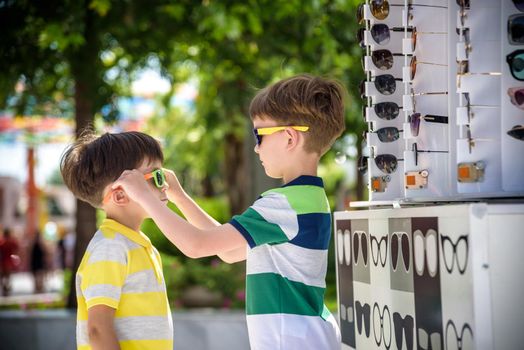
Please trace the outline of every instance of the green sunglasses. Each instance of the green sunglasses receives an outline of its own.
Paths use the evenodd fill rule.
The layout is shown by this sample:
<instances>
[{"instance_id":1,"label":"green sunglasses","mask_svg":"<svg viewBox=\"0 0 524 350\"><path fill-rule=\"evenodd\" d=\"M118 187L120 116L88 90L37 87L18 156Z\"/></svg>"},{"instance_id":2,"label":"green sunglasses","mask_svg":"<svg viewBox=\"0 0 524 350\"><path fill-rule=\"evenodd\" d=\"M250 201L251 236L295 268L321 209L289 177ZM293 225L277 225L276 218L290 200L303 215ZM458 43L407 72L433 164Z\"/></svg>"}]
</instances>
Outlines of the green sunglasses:
<instances>
[{"instance_id":1,"label":"green sunglasses","mask_svg":"<svg viewBox=\"0 0 524 350\"><path fill-rule=\"evenodd\" d=\"M166 179L164 169L160 168L162 169L157 169L153 171L150 173L144 175L145 180L153 179L156 187L160 188L164 187L166 183Z\"/></svg>"}]
</instances>

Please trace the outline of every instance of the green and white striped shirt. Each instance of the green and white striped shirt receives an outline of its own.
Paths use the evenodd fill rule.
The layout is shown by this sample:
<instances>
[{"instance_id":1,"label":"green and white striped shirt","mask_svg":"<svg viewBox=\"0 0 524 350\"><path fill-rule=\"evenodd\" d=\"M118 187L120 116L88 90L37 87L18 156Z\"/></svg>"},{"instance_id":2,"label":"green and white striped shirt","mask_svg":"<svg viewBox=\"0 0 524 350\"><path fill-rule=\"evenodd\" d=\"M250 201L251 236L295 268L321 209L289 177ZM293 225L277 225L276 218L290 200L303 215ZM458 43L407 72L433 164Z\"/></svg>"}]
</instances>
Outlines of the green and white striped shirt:
<instances>
[{"instance_id":1,"label":"green and white striped shirt","mask_svg":"<svg viewBox=\"0 0 524 350\"><path fill-rule=\"evenodd\" d=\"M251 348L255 350L260 349L340 349L340 333L334 318L324 304L325 280L327 268L328 247L331 234L331 213L321 178L313 176L301 176L284 186L264 192L259 199L241 215L234 216L230 223L244 236L250 247L247 256L246 302L247 319Z\"/></svg>"}]
</instances>

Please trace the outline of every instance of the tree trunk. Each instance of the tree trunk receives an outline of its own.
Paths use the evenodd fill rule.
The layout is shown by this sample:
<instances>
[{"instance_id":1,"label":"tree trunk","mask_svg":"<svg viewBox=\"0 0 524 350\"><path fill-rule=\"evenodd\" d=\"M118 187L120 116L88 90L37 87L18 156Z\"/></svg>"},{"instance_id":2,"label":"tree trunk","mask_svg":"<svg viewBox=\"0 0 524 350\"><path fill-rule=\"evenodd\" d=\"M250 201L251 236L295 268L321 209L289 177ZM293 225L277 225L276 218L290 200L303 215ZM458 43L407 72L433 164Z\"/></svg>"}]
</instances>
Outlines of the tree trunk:
<instances>
[{"instance_id":1,"label":"tree trunk","mask_svg":"<svg viewBox=\"0 0 524 350\"><path fill-rule=\"evenodd\" d=\"M86 2L86 24L84 34L85 44L70 54L69 58L71 69L75 82L75 91L74 95L75 103L75 111L76 133L77 138L87 129L93 128L95 104L98 88L99 64L98 60L99 47L93 13L87 8L88 4ZM82 258L89 242L96 231L96 210L89 204L77 199L76 206L76 223L75 227L76 237L72 275L67 303L67 308L76 308L77 304L76 293L76 273Z\"/></svg>"},{"instance_id":2,"label":"tree trunk","mask_svg":"<svg viewBox=\"0 0 524 350\"><path fill-rule=\"evenodd\" d=\"M246 208L247 204L246 190L248 186L246 172L246 163L244 155L244 144L243 140L237 138L234 134L230 133L225 136L225 163L226 185L231 213L231 215L241 214Z\"/></svg>"}]
</instances>

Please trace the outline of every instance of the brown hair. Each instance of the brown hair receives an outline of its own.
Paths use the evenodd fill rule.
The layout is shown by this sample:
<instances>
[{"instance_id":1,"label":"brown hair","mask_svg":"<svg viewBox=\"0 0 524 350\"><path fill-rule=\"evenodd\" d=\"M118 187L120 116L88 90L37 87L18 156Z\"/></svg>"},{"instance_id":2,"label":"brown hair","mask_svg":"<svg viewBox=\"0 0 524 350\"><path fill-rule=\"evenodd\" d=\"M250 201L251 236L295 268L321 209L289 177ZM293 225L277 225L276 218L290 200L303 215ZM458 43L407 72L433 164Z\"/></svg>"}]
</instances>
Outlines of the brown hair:
<instances>
[{"instance_id":1,"label":"brown hair","mask_svg":"<svg viewBox=\"0 0 524 350\"><path fill-rule=\"evenodd\" d=\"M149 135L139 132L106 133L100 136L89 131L81 136L72 144L66 150L62 156L60 164L60 170L65 183L75 196L95 207L99 207L103 199L103 192L106 186L117 179L124 170L138 168L144 160L154 161L158 160L163 162L163 154L159 142Z\"/></svg>"},{"instance_id":2,"label":"brown hair","mask_svg":"<svg viewBox=\"0 0 524 350\"><path fill-rule=\"evenodd\" d=\"M276 121L283 125L303 125L310 127L306 134L305 151L310 152L315 152L323 155L331 146L336 138L340 136L345 129L344 104L347 94L345 88L337 81L305 74L301 74L287 79L281 80L259 91L250 104L249 112L251 119L259 118L264 119L268 118Z\"/></svg>"}]
</instances>

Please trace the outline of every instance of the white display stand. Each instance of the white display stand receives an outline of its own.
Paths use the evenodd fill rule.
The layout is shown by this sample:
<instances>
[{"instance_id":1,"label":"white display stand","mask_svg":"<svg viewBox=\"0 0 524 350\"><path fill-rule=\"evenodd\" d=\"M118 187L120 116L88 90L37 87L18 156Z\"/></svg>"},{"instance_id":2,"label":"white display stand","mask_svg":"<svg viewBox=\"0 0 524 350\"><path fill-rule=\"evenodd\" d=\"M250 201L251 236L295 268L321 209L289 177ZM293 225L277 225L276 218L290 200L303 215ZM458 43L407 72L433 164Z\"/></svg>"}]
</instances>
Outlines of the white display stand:
<instances>
[{"instance_id":1,"label":"white display stand","mask_svg":"<svg viewBox=\"0 0 524 350\"><path fill-rule=\"evenodd\" d=\"M524 204L496 204L477 203L469 204L409 208L335 212L334 219L339 319L342 336L342 349L511 349L522 349L522 331L524 323L524 288L522 247L524 243Z\"/></svg>"},{"instance_id":2,"label":"white display stand","mask_svg":"<svg viewBox=\"0 0 524 350\"><path fill-rule=\"evenodd\" d=\"M367 133L369 152L367 177L370 203L385 201L398 202L459 201L490 198L524 197L524 142L508 136L507 131L516 125L524 125L524 111L511 104L507 92L510 87L524 87L524 82L513 79L505 57L513 51L524 47L510 44L508 40L508 17L520 13L511 0L469 0L470 7L462 12L457 0L389 0L389 14L383 21L374 17L368 0L364 7L366 53L363 66L367 76L365 91L367 103L365 116L370 132L388 126L401 130L401 137L393 142L381 142L374 132ZM415 112L448 117L448 124L420 120L419 135L410 133L409 116ZM399 117L389 120L378 118L372 106L381 102L395 102L401 109ZM398 79L395 92L389 96L380 93L373 82L375 77L387 73ZM397 171L386 174L375 165L374 157L383 154L393 154L398 160ZM374 51L387 49L394 54L392 68L382 70L374 64L371 56ZM380 45L373 39L370 29L374 24L386 24L390 29L390 41ZM460 170L465 164L484 174L473 181L465 181ZM414 55L418 61L415 77L411 79L410 61ZM459 71L459 61L468 61L469 71L463 75ZM411 36L413 27L418 31L416 45L413 51ZM465 35L457 34L457 29L467 28L470 41L467 45ZM414 142L420 151L416 165L413 149ZM413 175L423 171L426 176L417 178L413 187ZM463 92L469 94L469 108Z\"/></svg>"}]
</instances>

